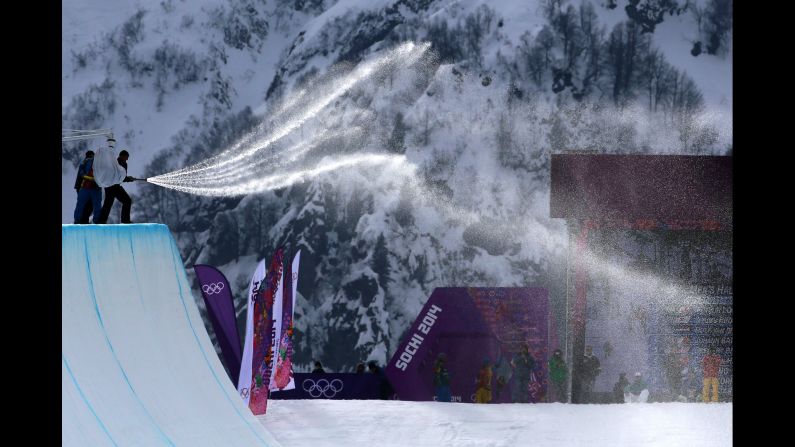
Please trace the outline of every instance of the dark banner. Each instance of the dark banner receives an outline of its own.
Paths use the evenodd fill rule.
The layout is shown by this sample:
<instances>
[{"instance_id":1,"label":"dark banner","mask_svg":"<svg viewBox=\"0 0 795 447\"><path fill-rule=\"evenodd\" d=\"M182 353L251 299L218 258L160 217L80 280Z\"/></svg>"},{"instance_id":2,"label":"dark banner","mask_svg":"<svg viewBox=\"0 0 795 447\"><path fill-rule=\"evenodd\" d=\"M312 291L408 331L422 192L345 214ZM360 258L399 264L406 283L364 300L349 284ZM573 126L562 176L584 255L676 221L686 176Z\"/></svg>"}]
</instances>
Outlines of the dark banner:
<instances>
[{"instance_id":1,"label":"dark banner","mask_svg":"<svg viewBox=\"0 0 795 447\"><path fill-rule=\"evenodd\" d=\"M324 373L320 374L302 373L295 373L293 377L295 382L295 389L280 391L271 391L270 399L357 399L361 400L372 399L379 399L380 378L374 374L366 373L361 374L349 373Z\"/></svg>"},{"instance_id":2,"label":"dark banner","mask_svg":"<svg viewBox=\"0 0 795 447\"><path fill-rule=\"evenodd\" d=\"M198 279L203 298L226 365L233 383L237 383L241 362L241 341L237 330L233 299L230 286L224 275L217 268L207 265L195 265L194 270Z\"/></svg>"},{"instance_id":3,"label":"dark banner","mask_svg":"<svg viewBox=\"0 0 795 447\"><path fill-rule=\"evenodd\" d=\"M537 402L545 400L547 386L548 328L548 292L541 288L436 288L385 369L386 373L400 400L492 403Z\"/></svg>"},{"instance_id":4,"label":"dark banner","mask_svg":"<svg viewBox=\"0 0 795 447\"><path fill-rule=\"evenodd\" d=\"M572 219L639 219L705 221L717 222L722 226L732 226L733 194L733 158L728 156L662 155L634 154L553 154L551 158L550 179L550 217Z\"/></svg>"}]
</instances>

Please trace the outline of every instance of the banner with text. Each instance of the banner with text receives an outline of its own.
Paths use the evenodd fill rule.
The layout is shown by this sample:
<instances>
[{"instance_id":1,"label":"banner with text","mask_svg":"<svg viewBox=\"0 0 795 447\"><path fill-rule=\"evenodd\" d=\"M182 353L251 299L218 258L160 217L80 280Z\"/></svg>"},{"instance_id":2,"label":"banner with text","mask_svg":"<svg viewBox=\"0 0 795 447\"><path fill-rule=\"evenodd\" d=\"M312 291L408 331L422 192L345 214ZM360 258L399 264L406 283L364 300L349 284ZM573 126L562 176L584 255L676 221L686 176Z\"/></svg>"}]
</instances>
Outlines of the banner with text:
<instances>
[{"instance_id":1,"label":"banner with text","mask_svg":"<svg viewBox=\"0 0 795 447\"><path fill-rule=\"evenodd\" d=\"M479 403L542 402L546 399L547 383L548 331L549 314L547 289L515 286L514 288L436 288L385 369L386 373L400 400Z\"/></svg>"},{"instance_id":2,"label":"banner with text","mask_svg":"<svg viewBox=\"0 0 795 447\"><path fill-rule=\"evenodd\" d=\"M283 260L283 249L279 248L271 261L269 269L264 281L260 285L258 292L253 296L253 319L254 329L253 333L252 374L250 389L249 407L255 415L266 414L271 370L273 364L274 314L274 305L275 297L281 296Z\"/></svg>"},{"instance_id":3,"label":"banner with text","mask_svg":"<svg viewBox=\"0 0 795 447\"><path fill-rule=\"evenodd\" d=\"M281 318L280 328L275 339L278 343L273 347L276 358L270 386L271 391L291 390L295 388L292 365L293 341L293 322L300 258L300 249L289 265L284 267L283 301L280 314L274 310L274 318Z\"/></svg>"}]
</instances>

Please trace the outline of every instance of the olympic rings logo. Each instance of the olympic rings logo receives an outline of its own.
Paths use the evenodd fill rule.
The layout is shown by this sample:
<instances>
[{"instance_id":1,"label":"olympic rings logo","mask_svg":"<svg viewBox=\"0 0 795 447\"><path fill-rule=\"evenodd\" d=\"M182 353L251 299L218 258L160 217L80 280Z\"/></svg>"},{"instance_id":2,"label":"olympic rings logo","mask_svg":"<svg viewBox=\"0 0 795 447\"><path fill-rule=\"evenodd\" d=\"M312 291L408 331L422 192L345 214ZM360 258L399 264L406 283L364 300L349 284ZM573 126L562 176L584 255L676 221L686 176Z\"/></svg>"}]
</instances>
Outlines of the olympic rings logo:
<instances>
[{"instance_id":1,"label":"olympic rings logo","mask_svg":"<svg viewBox=\"0 0 795 447\"><path fill-rule=\"evenodd\" d=\"M322 395L326 398L332 398L343 389L343 382L339 379L334 379L330 381L326 379L320 379L315 382L313 379L305 379L302 383L302 389L306 392L313 398L318 398Z\"/></svg>"},{"instance_id":2,"label":"olympic rings logo","mask_svg":"<svg viewBox=\"0 0 795 447\"><path fill-rule=\"evenodd\" d=\"M224 289L224 283L220 282L216 283L212 283L203 285L202 288L203 292L207 294L207 295L211 295L219 293Z\"/></svg>"}]
</instances>

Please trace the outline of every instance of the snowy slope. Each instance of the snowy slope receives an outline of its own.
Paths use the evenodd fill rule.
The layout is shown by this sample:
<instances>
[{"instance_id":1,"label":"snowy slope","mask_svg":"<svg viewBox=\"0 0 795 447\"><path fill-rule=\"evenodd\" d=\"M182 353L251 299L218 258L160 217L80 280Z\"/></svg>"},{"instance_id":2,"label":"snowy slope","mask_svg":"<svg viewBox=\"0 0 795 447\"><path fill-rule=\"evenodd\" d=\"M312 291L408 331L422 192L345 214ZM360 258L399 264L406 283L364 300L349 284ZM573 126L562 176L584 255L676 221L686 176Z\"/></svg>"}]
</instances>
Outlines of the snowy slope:
<instances>
[{"instance_id":1,"label":"snowy slope","mask_svg":"<svg viewBox=\"0 0 795 447\"><path fill-rule=\"evenodd\" d=\"M195 305L179 253L167 227L155 223L105 227L64 225L62 231L62 445L75 446L126 445L275 446L279 444L255 419L238 395L217 357Z\"/></svg>"},{"instance_id":2,"label":"snowy slope","mask_svg":"<svg viewBox=\"0 0 795 447\"><path fill-rule=\"evenodd\" d=\"M698 39L694 29L692 17L683 15L668 18L655 30L653 39L673 65L683 68L695 81L703 93L707 104L723 113L731 124L733 75L732 68L732 60L733 54L731 50L723 57L703 55L694 58L690 53L693 41Z\"/></svg>"}]
</instances>

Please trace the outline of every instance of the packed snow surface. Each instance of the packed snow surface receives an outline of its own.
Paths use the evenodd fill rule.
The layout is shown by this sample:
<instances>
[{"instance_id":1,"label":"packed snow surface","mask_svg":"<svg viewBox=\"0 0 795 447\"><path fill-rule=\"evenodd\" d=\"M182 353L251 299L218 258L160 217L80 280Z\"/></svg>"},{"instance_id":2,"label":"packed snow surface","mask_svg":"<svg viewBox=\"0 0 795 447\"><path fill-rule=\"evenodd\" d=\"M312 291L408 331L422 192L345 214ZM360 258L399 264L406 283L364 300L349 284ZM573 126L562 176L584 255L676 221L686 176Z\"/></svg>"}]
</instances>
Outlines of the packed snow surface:
<instances>
[{"instance_id":1,"label":"packed snow surface","mask_svg":"<svg viewBox=\"0 0 795 447\"><path fill-rule=\"evenodd\" d=\"M270 400L267 414L257 418L283 446L405 447L476 446L480 447L537 446L591 446L700 447L732 445L732 404L672 403L578 405L564 404L476 404L361 400L320 400Z\"/></svg>"}]
</instances>

